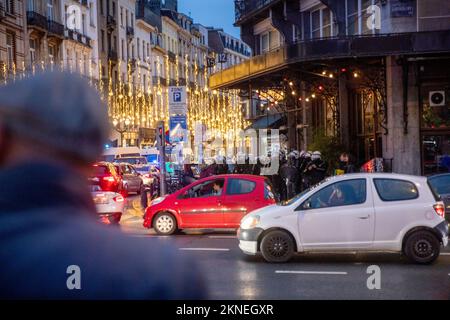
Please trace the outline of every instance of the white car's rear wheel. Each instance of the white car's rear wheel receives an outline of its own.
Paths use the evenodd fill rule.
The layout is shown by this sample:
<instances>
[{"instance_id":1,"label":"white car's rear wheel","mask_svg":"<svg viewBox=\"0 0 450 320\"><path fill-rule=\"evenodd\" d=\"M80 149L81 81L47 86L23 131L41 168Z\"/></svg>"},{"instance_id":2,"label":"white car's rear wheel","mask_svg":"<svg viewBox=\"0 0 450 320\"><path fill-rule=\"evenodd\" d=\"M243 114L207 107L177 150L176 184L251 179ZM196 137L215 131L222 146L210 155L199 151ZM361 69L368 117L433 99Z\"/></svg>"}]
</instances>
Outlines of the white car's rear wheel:
<instances>
[{"instance_id":1,"label":"white car's rear wheel","mask_svg":"<svg viewBox=\"0 0 450 320\"><path fill-rule=\"evenodd\" d=\"M268 232L262 239L260 248L262 255L266 261L274 263L281 263L286 262L291 259L294 254L295 245L293 240L291 236L286 232L279 230Z\"/></svg>"},{"instance_id":2,"label":"white car's rear wheel","mask_svg":"<svg viewBox=\"0 0 450 320\"><path fill-rule=\"evenodd\" d=\"M164 212L163 213L159 213L155 218L153 226L156 232L161 235L171 235L175 233L177 229L177 223L175 218L172 214Z\"/></svg>"},{"instance_id":3,"label":"white car's rear wheel","mask_svg":"<svg viewBox=\"0 0 450 320\"><path fill-rule=\"evenodd\" d=\"M404 249L404 252L407 257L414 262L420 264L428 264L432 263L439 257L440 251L440 243L435 235L428 231L422 230L424 231L417 231L412 234L407 238Z\"/></svg>"}]
</instances>

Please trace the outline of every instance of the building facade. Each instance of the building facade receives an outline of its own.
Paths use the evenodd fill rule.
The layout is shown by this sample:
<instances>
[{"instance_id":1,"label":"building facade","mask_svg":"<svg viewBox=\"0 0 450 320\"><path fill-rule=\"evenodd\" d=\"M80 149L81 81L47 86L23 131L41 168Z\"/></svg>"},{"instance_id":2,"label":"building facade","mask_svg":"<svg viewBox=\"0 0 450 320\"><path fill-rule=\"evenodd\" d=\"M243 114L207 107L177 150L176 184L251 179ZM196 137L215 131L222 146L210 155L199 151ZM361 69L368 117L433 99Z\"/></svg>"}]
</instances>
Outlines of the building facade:
<instances>
[{"instance_id":1,"label":"building facade","mask_svg":"<svg viewBox=\"0 0 450 320\"><path fill-rule=\"evenodd\" d=\"M373 158L384 158L386 165L397 173L430 174L448 170L442 160L450 154L450 102L449 95L450 33L450 3L434 0L383 0L337 0L266 1L236 0L236 25L241 27L242 38L251 48L254 55L249 61L212 75L210 83L213 88L235 88L246 94L248 100L257 100L247 112L256 127L266 124L273 128L280 128L286 134L291 148L307 150L319 135L335 137L355 156L359 165Z\"/></svg>"},{"instance_id":2,"label":"building facade","mask_svg":"<svg viewBox=\"0 0 450 320\"><path fill-rule=\"evenodd\" d=\"M61 1L47 0L48 1L27 0L25 4L26 8L27 26L27 41L25 42L27 67L33 70L46 68L48 66L52 67L61 65L63 57L62 52L62 43L64 39L64 27L62 23L62 16L63 10L61 6Z\"/></svg>"},{"instance_id":3,"label":"building facade","mask_svg":"<svg viewBox=\"0 0 450 320\"><path fill-rule=\"evenodd\" d=\"M188 108L186 121L191 133L198 122L205 122L205 127L217 130L224 134L230 128L236 130L244 125L239 106L236 92L211 90L208 85L209 76L216 66L207 64L218 55L209 46L209 29L193 20L189 15L178 12L178 1L172 0L0 0L0 80L4 83L27 74L57 68L80 74L88 80L90 85L98 90L102 99L108 107L108 113L114 130L107 145L134 146L151 145L154 141L154 129L159 121L164 121L169 128L169 86L186 86ZM234 49L234 55L240 55L240 48L225 42L223 50ZM239 59L230 59L237 63Z\"/></svg>"},{"instance_id":4,"label":"building facade","mask_svg":"<svg viewBox=\"0 0 450 320\"><path fill-rule=\"evenodd\" d=\"M64 23L65 29L64 33L65 37L62 46L62 59L64 63L64 68L72 72L76 72L95 81L99 79L98 61L99 61L97 19L97 6L95 1L61 0L62 6L61 19Z\"/></svg>"},{"instance_id":5,"label":"building facade","mask_svg":"<svg viewBox=\"0 0 450 320\"><path fill-rule=\"evenodd\" d=\"M22 70L29 72L56 68L77 70L87 75L88 65L96 66L97 57L96 10L96 1L54 0L29 0L23 1L1 0L0 5L0 25L4 30L5 37L4 44L8 43L6 53L0 60L4 61L11 67L13 62L16 71ZM92 76L96 76L96 71L92 71ZM1 44L4 39L0 39Z\"/></svg>"},{"instance_id":6,"label":"building facade","mask_svg":"<svg viewBox=\"0 0 450 320\"><path fill-rule=\"evenodd\" d=\"M246 43L241 40L226 33L221 29L210 27L208 29L209 47L216 53L216 57L215 61L216 67L213 71L217 71L229 68L234 65L239 64L250 58L251 54L251 49Z\"/></svg>"}]
</instances>

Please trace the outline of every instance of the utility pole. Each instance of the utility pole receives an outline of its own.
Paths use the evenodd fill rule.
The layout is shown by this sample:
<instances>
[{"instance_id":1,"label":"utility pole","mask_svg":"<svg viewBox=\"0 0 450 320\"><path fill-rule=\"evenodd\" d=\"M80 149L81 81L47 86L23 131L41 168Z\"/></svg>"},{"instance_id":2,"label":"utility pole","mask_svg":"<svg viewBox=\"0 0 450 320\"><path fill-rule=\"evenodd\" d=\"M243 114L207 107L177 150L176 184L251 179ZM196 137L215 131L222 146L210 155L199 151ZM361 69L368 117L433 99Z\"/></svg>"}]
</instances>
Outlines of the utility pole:
<instances>
[{"instance_id":1,"label":"utility pole","mask_svg":"<svg viewBox=\"0 0 450 320\"><path fill-rule=\"evenodd\" d=\"M162 196L166 195L166 161L165 146L166 142L165 135L164 121L160 121L157 125L156 131L157 145L159 150L160 160L160 195Z\"/></svg>"}]
</instances>

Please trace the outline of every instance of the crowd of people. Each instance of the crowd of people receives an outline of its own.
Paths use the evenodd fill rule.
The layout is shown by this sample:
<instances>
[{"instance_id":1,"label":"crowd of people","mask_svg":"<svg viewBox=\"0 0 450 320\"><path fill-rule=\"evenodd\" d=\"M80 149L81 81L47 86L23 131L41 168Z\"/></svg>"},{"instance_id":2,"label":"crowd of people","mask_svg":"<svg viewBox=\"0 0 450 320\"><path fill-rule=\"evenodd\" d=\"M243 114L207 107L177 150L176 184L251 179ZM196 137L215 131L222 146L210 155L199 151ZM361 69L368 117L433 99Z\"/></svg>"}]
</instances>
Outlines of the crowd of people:
<instances>
[{"instance_id":1,"label":"crowd of people","mask_svg":"<svg viewBox=\"0 0 450 320\"><path fill-rule=\"evenodd\" d=\"M273 186L280 196L280 200L287 200L306 189L320 182L330 175L338 175L355 172L355 168L351 161L348 153L342 153L336 163L334 170L330 172L328 162L324 160L320 151L303 151L293 150L290 152L280 151L278 173L268 176L271 181ZM250 157L241 155L234 159L226 159L223 157L211 158L206 161L206 163L200 166L200 171L199 178L203 178L215 175L228 174L240 174L261 175L263 167L271 167L270 158L266 157L268 161L264 161L260 158L251 159ZM186 185L195 181L195 176L190 165L186 165L183 174L183 184Z\"/></svg>"}]
</instances>

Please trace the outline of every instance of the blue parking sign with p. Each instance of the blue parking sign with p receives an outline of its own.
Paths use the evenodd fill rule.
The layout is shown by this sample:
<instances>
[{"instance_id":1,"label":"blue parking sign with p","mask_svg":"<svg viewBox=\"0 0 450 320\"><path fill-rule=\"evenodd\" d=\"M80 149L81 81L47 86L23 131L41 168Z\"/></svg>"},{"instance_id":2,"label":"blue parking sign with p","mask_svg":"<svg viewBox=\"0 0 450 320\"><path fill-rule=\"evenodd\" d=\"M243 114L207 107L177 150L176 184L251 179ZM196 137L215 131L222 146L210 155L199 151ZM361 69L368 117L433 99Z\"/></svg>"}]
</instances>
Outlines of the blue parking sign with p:
<instances>
[{"instance_id":1,"label":"blue parking sign with p","mask_svg":"<svg viewBox=\"0 0 450 320\"><path fill-rule=\"evenodd\" d=\"M173 92L173 101L176 102L182 102L182 93L180 92Z\"/></svg>"}]
</instances>

